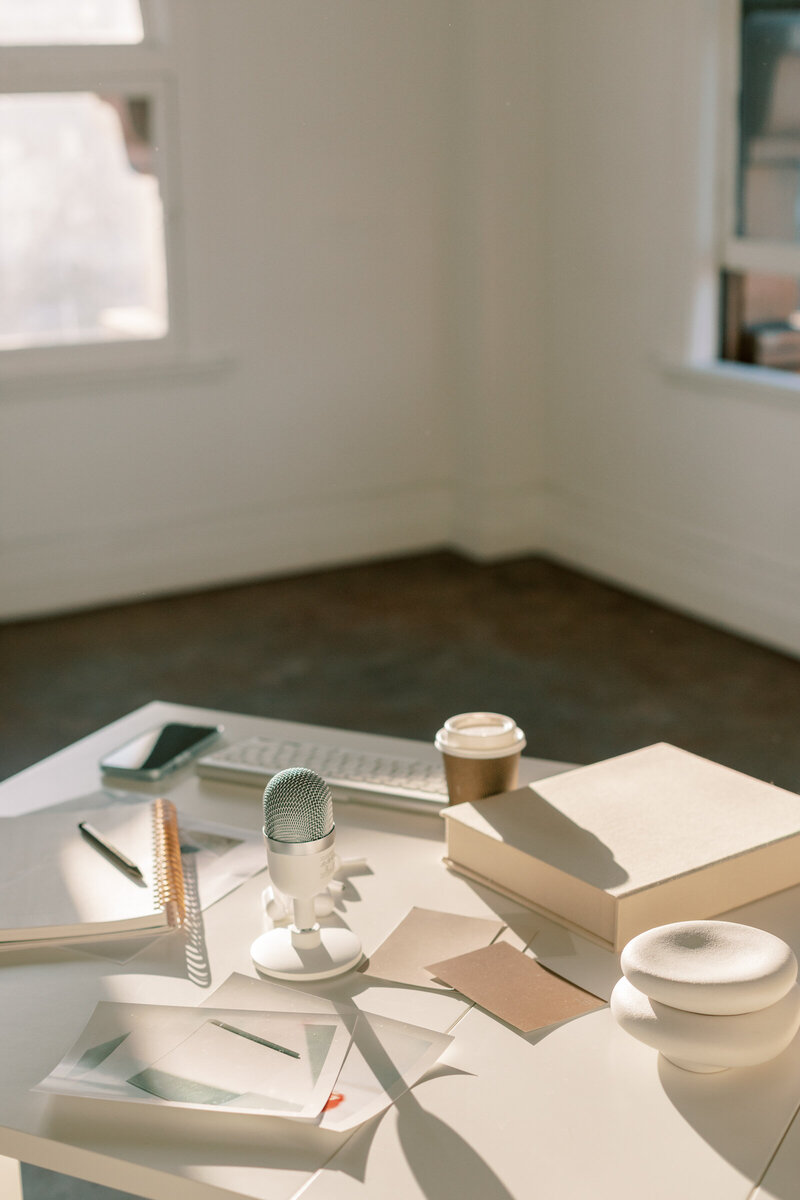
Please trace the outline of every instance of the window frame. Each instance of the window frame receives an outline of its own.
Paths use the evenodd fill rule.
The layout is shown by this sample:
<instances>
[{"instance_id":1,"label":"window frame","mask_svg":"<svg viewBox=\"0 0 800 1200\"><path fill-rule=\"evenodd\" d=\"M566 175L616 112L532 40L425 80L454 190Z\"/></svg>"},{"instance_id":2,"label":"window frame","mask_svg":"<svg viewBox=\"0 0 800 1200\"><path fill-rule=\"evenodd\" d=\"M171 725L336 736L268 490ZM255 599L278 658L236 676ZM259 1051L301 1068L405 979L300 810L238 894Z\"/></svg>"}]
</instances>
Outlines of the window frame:
<instances>
[{"instance_id":1,"label":"window frame","mask_svg":"<svg viewBox=\"0 0 800 1200\"><path fill-rule=\"evenodd\" d=\"M721 70L722 88L720 133L720 242L718 256L720 270L782 275L800 278L800 243L744 237L737 233L737 198L739 163L739 138L740 120L739 101L741 78L741 26L743 13L741 0L723 0L723 45L725 49Z\"/></svg>"},{"instance_id":2,"label":"window frame","mask_svg":"<svg viewBox=\"0 0 800 1200\"><path fill-rule=\"evenodd\" d=\"M9 380L119 369L124 373L137 367L167 363L188 353L187 300L178 155L179 137L176 72L170 45L166 6L161 0L140 0L144 38L138 43L61 44L0 46L0 94L16 94L108 91L145 98L152 104L154 165L162 203L167 291L167 332L160 338L128 338L14 347L0 350L0 379Z\"/></svg>"}]
</instances>

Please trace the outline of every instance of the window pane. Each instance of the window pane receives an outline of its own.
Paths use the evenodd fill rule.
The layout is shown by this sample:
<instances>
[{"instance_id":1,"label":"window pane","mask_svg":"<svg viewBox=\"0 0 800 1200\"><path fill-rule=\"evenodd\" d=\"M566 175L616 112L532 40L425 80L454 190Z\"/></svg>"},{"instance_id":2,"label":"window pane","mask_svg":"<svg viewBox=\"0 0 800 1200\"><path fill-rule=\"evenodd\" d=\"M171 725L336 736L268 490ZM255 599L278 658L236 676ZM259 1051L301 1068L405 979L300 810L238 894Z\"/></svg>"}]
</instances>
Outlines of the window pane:
<instances>
[{"instance_id":1,"label":"window pane","mask_svg":"<svg viewBox=\"0 0 800 1200\"><path fill-rule=\"evenodd\" d=\"M0 44L11 45L137 43L143 40L142 17L138 0L0 0Z\"/></svg>"},{"instance_id":2,"label":"window pane","mask_svg":"<svg viewBox=\"0 0 800 1200\"><path fill-rule=\"evenodd\" d=\"M167 325L166 278L162 203L152 161L151 103L149 99L84 93L0 95L0 348L165 336Z\"/></svg>"},{"instance_id":3,"label":"window pane","mask_svg":"<svg viewBox=\"0 0 800 1200\"><path fill-rule=\"evenodd\" d=\"M742 31L742 87L738 233L746 237L784 241L800 241L800 10L789 11L777 5L759 5L746 3Z\"/></svg>"},{"instance_id":4,"label":"window pane","mask_svg":"<svg viewBox=\"0 0 800 1200\"><path fill-rule=\"evenodd\" d=\"M754 273L729 272L723 278L724 320L722 358L796 372L800 371L800 282L795 278Z\"/></svg>"}]
</instances>

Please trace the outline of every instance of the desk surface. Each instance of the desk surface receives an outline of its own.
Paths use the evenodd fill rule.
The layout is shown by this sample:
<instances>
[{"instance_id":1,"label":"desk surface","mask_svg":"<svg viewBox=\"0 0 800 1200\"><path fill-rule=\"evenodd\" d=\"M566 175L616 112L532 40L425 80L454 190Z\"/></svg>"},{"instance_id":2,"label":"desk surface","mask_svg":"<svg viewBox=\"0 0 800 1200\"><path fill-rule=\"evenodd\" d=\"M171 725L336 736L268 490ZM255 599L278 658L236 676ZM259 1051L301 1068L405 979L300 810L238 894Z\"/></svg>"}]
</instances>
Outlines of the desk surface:
<instances>
[{"instance_id":1,"label":"desk surface","mask_svg":"<svg viewBox=\"0 0 800 1200\"><path fill-rule=\"evenodd\" d=\"M618 1030L607 1009L524 1036L453 994L374 984L355 973L307 989L455 1035L438 1067L388 1111L351 1134L333 1134L275 1119L113 1104L29 1092L71 1045L99 999L197 1005L234 970L254 977L248 946L262 928L260 874L203 914L207 973L190 970L180 939L164 938L123 966L63 948L13 953L0 956L0 997L5 1023L0 1093L0 1153L159 1200L220 1200L225 1196L273 1200L363 1200L379 1196L497 1200L541 1194L555 1197L674 1200L676 1196L747 1200L761 1181L800 1105L800 1038L776 1061L753 1069L706 1076L682 1072ZM359 899L348 902L344 919L358 932L369 954L413 905L505 919L516 937L562 974L607 996L620 971L615 956L443 868L443 830L440 818L353 804L336 806L337 849L343 857L366 857L373 873L356 878ZM222 720L231 739L256 733L297 734L296 725L160 703L147 706L0 785L0 812L7 817L97 789L97 758L133 734L165 719ZM168 793L182 811L258 830L261 823L260 791L198 779L190 767L159 786L138 787L143 794ZM775 930L800 952L800 888L737 911L734 918ZM430 746L380 738L376 748L427 755ZM558 764L524 759L522 782L552 773ZM757 1195L768 1198L770 1178L787 1178L778 1155ZM349 744L377 745L369 735L348 735ZM793 1127L786 1145L800 1155L800 1136Z\"/></svg>"}]
</instances>

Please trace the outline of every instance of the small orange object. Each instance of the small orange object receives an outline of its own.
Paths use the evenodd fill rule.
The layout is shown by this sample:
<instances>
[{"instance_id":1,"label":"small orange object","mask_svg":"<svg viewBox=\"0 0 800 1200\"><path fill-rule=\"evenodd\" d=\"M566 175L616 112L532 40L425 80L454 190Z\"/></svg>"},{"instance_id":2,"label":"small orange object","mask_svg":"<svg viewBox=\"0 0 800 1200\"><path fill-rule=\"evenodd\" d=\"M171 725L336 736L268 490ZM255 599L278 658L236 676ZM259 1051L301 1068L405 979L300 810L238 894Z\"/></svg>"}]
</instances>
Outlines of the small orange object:
<instances>
[{"instance_id":1,"label":"small orange object","mask_svg":"<svg viewBox=\"0 0 800 1200\"><path fill-rule=\"evenodd\" d=\"M340 1093L332 1092L322 1110L324 1112L333 1109L343 1102L345 1098L344 1094Z\"/></svg>"}]
</instances>

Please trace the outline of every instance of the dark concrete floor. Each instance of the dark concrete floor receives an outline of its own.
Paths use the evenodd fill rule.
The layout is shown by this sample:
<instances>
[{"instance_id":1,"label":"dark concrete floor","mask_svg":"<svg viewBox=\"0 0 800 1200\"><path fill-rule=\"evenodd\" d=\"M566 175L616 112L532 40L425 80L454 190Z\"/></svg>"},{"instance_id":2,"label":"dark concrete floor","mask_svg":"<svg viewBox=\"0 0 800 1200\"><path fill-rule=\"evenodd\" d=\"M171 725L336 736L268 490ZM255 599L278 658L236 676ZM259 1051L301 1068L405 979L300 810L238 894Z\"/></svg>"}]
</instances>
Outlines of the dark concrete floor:
<instances>
[{"instance_id":1,"label":"dark concrete floor","mask_svg":"<svg viewBox=\"0 0 800 1200\"><path fill-rule=\"evenodd\" d=\"M511 713L528 734L528 754L586 763L662 739L794 790L800 787L800 662L622 592L537 557L479 566L452 553L436 553L0 627L0 666L2 673L0 777L5 777L153 698L430 740L446 715L475 708ZM33 1168L24 1168L25 1200L121 1200L120 1194Z\"/></svg>"},{"instance_id":2,"label":"dark concrete floor","mask_svg":"<svg viewBox=\"0 0 800 1200\"><path fill-rule=\"evenodd\" d=\"M528 754L585 763L662 739L789 788L800 788L800 662L535 557L481 566L451 553L435 553L15 624L0 628L2 675L0 777L4 777L153 698L430 740L445 716L476 707L511 713L528 734Z\"/></svg>"}]
</instances>

